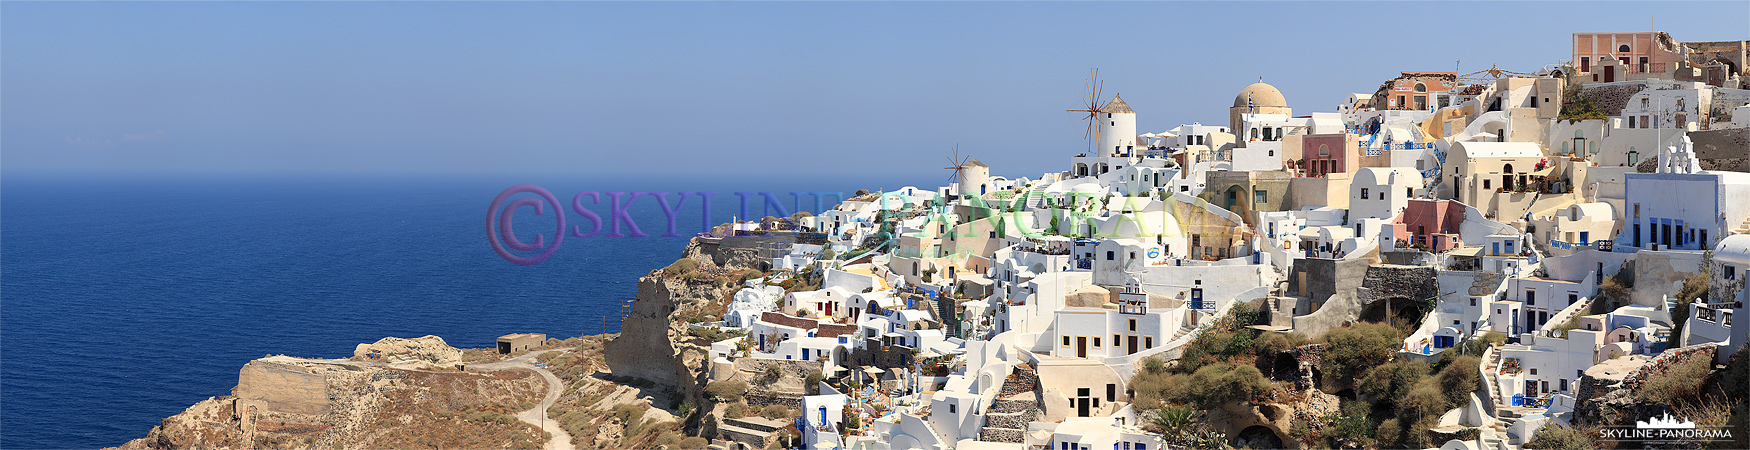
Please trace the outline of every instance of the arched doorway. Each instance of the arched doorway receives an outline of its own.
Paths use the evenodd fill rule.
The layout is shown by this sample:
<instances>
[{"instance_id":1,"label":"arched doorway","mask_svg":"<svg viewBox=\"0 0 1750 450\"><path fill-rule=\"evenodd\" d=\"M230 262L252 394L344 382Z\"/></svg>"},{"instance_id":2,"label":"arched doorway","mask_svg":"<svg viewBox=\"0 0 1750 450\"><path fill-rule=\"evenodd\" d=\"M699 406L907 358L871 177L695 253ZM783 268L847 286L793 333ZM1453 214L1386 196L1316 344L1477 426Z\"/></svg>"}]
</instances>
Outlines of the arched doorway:
<instances>
[{"instance_id":1,"label":"arched doorway","mask_svg":"<svg viewBox=\"0 0 1750 450\"><path fill-rule=\"evenodd\" d=\"M1503 165L1502 172L1502 188L1509 191L1513 190L1514 186L1514 177L1513 166L1509 163Z\"/></svg>"},{"instance_id":2,"label":"arched doorway","mask_svg":"<svg viewBox=\"0 0 1750 450\"><path fill-rule=\"evenodd\" d=\"M1358 316L1358 320L1375 323L1385 322L1389 313L1393 323L1412 322L1418 322L1423 314L1423 304L1407 297L1396 296L1375 301L1367 305Z\"/></svg>"},{"instance_id":3,"label":"arched doorway","mask_svg":"<svg viewBox=\"0 0 1750 450\"><path fill-rule=\"evenodd\" d=\"M1254 425L1243 430L1235 437L1235 445L1242 448L1252 448L1275 449L1284 448L1284 440L1271 429L1267 427L1259 425Z\"/></svg>"}]
</instances>

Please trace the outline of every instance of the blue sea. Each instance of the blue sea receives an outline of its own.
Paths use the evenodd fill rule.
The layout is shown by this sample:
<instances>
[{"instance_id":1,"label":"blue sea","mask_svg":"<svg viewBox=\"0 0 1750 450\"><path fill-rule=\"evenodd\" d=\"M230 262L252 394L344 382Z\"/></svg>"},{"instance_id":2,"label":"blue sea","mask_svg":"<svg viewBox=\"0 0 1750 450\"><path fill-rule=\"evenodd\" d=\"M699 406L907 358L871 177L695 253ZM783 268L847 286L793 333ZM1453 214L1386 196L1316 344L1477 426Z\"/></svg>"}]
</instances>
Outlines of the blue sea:
<instances>
[{"instance_id":1,"label":"blue sea","mask_svg":"<svg viewBox=\"0 0 1750 450\"><path fill-rule=\"evenodd\" d=\"M712 223L726 222L740 209L736 191L772 191L792 207L790 191L852 192L857 189L942 184L933 175L887 180L815 177L674 180L688 177L452 176L370 175L326 176L122 176L7 174L0 187L0 448L92 448L121 445L200 400L229 393L244 362L270 354L346 358L355 345L384 338L438 335L456 347L491 347L497 335L531 331L559 338L616 331L624 303L634 298L637 278L676 259L688 239L664 236L666 217L649 196L636 200L627 211L649 237L567 238L548 260L534 265L511 264L491 250L486 233L488 206L502 190L523 182L543 186L567 206L579 191L712 191ZM541 233L550 244L555 224L550 206L542 216L525 207L516 216L516 236L528 243ZM679 206L676 232L687 237L701 230L700 197L692 196ZM612 217L605 194L598 206L585 197L585 206L604 218ZM567 207L567 225L593 226ZM750 198L750 213L763 217L762 203Z\"/></svg>"}]
</instances>

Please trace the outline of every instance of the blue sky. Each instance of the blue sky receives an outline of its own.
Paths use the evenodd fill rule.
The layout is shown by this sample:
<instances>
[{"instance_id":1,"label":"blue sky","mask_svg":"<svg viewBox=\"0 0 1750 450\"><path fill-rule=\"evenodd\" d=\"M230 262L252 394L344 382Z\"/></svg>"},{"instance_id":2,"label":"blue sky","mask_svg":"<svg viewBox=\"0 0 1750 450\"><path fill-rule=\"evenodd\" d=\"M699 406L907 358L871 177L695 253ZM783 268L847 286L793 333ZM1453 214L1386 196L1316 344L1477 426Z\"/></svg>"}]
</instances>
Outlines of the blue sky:
<instances>
[{"instance_id":1,"label":"blue sky","mask_svg":"<svg viewBox=\"0 0 1750 450\"><path fill-rule=\"evenodd\" d=\"M1182 123L1224 124L1234 93L1261 77L1281 89L1298 114L1332 110L1346 92L1370 92L1401 70L1483 70L1492 64L1526 72L1567 58L1571 32L1663 30L1684 41L1750 39L1750 2L1670 3L1327 3L1293 2L1201 3L812 3L428 3L6 2L0 5L0 168L7 173L316 173L775 174L780 173L937 174L951 145L992 165L995 174L1036 177L1086 148L1079 118L1064 111L1081 104L1088 68L1099 67L1107 95L1119 92L1138 113L1139 131L1162 131Z\"/></svg>"}]
</instances>

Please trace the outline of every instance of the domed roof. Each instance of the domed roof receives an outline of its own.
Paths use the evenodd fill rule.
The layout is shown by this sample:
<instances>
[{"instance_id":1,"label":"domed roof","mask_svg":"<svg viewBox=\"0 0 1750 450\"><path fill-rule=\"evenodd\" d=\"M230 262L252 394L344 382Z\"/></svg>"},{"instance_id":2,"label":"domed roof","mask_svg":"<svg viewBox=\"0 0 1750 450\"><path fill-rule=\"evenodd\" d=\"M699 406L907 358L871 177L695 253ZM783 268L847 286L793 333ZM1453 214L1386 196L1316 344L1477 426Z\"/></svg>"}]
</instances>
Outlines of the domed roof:
<instances>
[{"instance_id":1,"label":"domed roof","mask_svg":"<svg viewBox=\"0 0 1750 450\"><path fill-rule=\"evenodd\" d=\"M1251 106L1262 107L1289 107L1281 92L1273 86L1260 81L1245 88L1236 96L1233 107L1248 107L1248 97L1251 97Z\"/></svg>"}]
</instances>

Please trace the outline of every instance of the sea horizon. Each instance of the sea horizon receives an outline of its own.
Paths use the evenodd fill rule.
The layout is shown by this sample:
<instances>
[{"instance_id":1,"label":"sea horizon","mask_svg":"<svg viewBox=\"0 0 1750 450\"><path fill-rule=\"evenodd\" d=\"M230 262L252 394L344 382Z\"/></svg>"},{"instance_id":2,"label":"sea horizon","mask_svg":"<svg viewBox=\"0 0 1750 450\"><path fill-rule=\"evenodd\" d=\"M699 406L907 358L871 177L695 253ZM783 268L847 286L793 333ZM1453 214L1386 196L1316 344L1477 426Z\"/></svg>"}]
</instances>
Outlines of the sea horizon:
<instances>
[{"instance_id":1,"label":"sea horizon","mask_svg":"<svg viewBox=\"0 0 1750 450\"><path fill-rule=\"evenodd\" d=\"M493 252L484 229L489 204L503 190L520 183L544 187L566 204L579 192L715 192L711 223L727 222L739 208L734 192L772 191L789 204L791 191L852 193L857 189L896 188L845 177L739 177L669 180L660 175L585 177L561 175L302 174L244 175L63 174L6 172L0 186L0 289L6 292L0 324L0 349L9 357L0 370L0 448L89 448L122 445L201 399L228 394L243 363L272 353L306 357L348 357L354 346L383 338L435 335L460 348L489 348L498 335L529 331L559 338L618 331L620 306L634 296L638 277L672 262L703 223L697 194L677 206L676 237L663 237L666 217L647 194L628 210L647 237L567 238L548 261L517 266ZM516 233L527 241L554 223L522 209ZM589 207L606 218L608 197ZM568 225L588 222L569 210Z\"/></svg>"}]
</instances>

